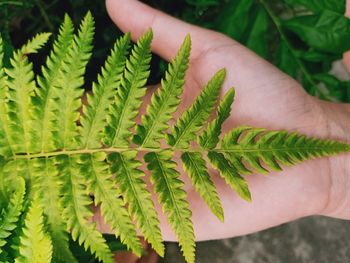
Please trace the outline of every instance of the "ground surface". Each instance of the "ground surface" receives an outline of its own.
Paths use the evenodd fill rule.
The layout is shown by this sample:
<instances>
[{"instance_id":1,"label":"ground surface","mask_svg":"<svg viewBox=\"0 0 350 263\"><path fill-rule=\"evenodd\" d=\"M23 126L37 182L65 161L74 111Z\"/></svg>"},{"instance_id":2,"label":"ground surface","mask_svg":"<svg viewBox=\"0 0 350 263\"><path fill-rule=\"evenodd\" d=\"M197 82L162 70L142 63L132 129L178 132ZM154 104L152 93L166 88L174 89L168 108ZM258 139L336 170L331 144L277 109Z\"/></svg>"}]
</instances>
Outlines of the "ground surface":
<instances>
[{"instance_id":1,"label":"ground surface","mask_svg":"<svg viewBox=\"0 0 350 263\"><path fill-rule=\"evenodd\" d=\"M196 254L198 263L346 263L350 262L350 221L345 221L322 217L310 217L254 234L242 237L217 241L202 242L197 244L197 250ZM167 254L162 263L180 263L184 262L182 257L176 244L167 244Z\"/></svg>"}]
</instances>

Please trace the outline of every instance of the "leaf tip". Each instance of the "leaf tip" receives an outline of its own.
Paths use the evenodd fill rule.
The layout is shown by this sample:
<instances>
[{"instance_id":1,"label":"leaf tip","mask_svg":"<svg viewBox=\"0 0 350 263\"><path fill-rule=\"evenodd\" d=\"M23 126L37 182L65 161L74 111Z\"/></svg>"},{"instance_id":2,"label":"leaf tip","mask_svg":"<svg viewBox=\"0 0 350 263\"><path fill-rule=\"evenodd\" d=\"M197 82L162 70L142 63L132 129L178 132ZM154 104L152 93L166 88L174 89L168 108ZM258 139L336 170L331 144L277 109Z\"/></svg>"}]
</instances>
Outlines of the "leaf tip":
<instances>
[{"instance_id":1,"label":"leaf tip","mask_svg":"<svg viewBox=\"0 0 350 263\"><path fill-rule=\"evenodd\" d=\"M222 209L221 210L216 212L215 214L217 218L218 218L220 222L224 223L225 219L224 221L224 213Z\"/></svg>"},{"instance_id":2,"label":"leaf tip","mask_svg":"<svg viewBox=\"0 0 350 263\"><path fill-rule=\"evenodd\" d=\"M152 28L148 28L144 35L144 37L148 39L152 39L153 37L153 29Z\"/></svg>"},{"instance_id":3,"label":"leaf tip","mask_svg":"<svg viewBox=\"0 0 350 263\"><path fill-rule=\"evenodd\" d=\"M229 89L226 94L227 96L233 99L235 97L236 93L235 89L236 88L233 87L229 88Z\"/></svg>"},{"instance_id":4,"label":"leaf tip","mask_svg":"<svg viewBox=\"0 0 350 263\"><path fill-rule=\"evenodd\" d=\"M226 68L222 68L215 74L223 78L227 77L226 76L227 71Z\"/></svg>"},{"instance_id":5,"label":"leaf tip","mask_svg":"<svg viewBox=\"0 0 350 263\"><path fill-rule=\"evenodd\" d=\"M247 192L241 195L240 196L246 201L250 203L252 203L252 197L250 192L248 188L247 191Z\"/></svg>"},{"instance_id":6,"label":"leaf tip","mask_svg":"<svg viewBox=\"0 0 350 263\"><path fill-rule=\"evenodd\" d=\"M184 43L188 44L186 45L191 45L191 41L192 42L190 34L187 34L185 38Z\"/></svg>"}]
</instances>

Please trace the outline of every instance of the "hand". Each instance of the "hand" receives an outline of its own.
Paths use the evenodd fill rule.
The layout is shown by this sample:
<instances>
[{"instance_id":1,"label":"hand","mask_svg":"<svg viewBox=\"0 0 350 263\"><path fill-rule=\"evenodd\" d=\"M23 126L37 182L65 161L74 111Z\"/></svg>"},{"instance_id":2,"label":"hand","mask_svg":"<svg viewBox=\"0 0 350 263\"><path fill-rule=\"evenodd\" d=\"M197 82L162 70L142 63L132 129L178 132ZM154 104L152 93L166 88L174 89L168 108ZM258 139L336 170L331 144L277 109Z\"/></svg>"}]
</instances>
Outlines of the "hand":
<instances>
[{"instance_id":1,"label":"hand","mask_svg":"<svg viewBox=\"0 0 350 263\"><path fill-rule=\"evenodd\" d=\"M191 35L193 45L189 70L187 74L187 82L183 98L182 109L190 104L194 97L217 70L224 67L228 70L224 91L233 85L236 89L236 100L233 107L232 116L225 125L226 130L242 124L271 129L285 129L319 137L345 140L350 141L350 106L323 102L308 95L297 82L235 41L219 33L197 27L178 20L134 0L107 0L107 8L112 19L121 30L131 32L134 40L141 36L150 26L154 32L153 51L168 61L174 57L187 33ZM190 207L193 212L193 221L197 240L201 240L231 237L254 232L302 217L318 214L350 219L350 195L348 190L350 185L350 162L345 159L350 157L344 155L335 157L309 161L291 168L284 168L284 172L271 174L267 176L257 174L247 177L253 199L253 203L248 203L238 197L217 175L213 174L213 179L216 183L225 213L225 223L220 223L195 192L184 174L183 179L186 183ZM162 231L165 240L176 240L159 208Z\"/></svg>"}]
</instances>

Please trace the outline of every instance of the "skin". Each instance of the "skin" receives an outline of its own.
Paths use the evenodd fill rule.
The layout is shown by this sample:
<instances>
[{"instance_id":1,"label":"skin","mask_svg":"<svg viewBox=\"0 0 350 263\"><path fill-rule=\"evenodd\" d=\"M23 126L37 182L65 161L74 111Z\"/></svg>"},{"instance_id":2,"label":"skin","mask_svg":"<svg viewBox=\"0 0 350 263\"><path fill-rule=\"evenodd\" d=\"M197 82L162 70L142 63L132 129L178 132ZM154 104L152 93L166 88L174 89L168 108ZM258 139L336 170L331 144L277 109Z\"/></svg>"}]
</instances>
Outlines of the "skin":
<instances>
[{"instance_id":1,"label":"skin","mask_svg":"<svg viewBox=\"0 0 350 263\"><path fill-rule=\"evenodd\" d=\"M214 73L225 66L228 74L223 88L224 91L233 85L236 90L236 98L232 112L232 117L225 123L225 130L240 125L248 125L270 129L284 129L322 138L330 138L350 142L350 105L324 102L308 95L298 83L275 67L235 41L222 34L185 23L147 6L135 0L107 0L106 3L109 14L114 23L124 32L131 32L133 40L137 40L150 26L154 32L152 51L169 61L174 57L184 38L189 33L192 39L192 53L181 108L187 107ZM266 176L257 174L247 177L253 199L252 204L240 199L223 181L215 172L211 173L219 193L225 213L225 222L221 223L210 211L192 187L186 176L182 175L193 215L196 240L218 239L237 236L255 232L303 217L314 215L322 215L350 220L350 169L349 154L343 154L335 157L311 160L290 168L284 168L284 172L272 173ZM162 233L165 240L177 240L169 227L159 205L156 205L160 216ZM101 231L108 231L97 213L96 218Z\"/></svg>"}]
</instances>

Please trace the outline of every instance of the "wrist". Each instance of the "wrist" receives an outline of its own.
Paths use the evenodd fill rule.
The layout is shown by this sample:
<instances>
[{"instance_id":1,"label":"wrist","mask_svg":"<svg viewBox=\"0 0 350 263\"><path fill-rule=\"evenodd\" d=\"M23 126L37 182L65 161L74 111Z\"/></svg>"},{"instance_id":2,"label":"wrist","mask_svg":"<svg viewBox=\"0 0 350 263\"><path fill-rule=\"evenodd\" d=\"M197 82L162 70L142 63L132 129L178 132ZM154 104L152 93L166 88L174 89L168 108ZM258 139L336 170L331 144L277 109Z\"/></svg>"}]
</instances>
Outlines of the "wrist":
<instances>
[{"instance_id":1,"label":"wrist","mask_svg":"<svg viewBox=\"0 0 350 263\"><path fill-rule=\"evenodd\" d=\"M326 171L329 180L327 193L323 193L327 196L325 205L320 214L327 216L345 219L350 219L350 161L349 154L343 154L341 155L328 158L328 167ZM350 141L350 105L333 103L321 101L319 103L322 114L324 118L324 126L327 133L327 138L334 139L349 143Z\"/></svg>"}]
</instances>

